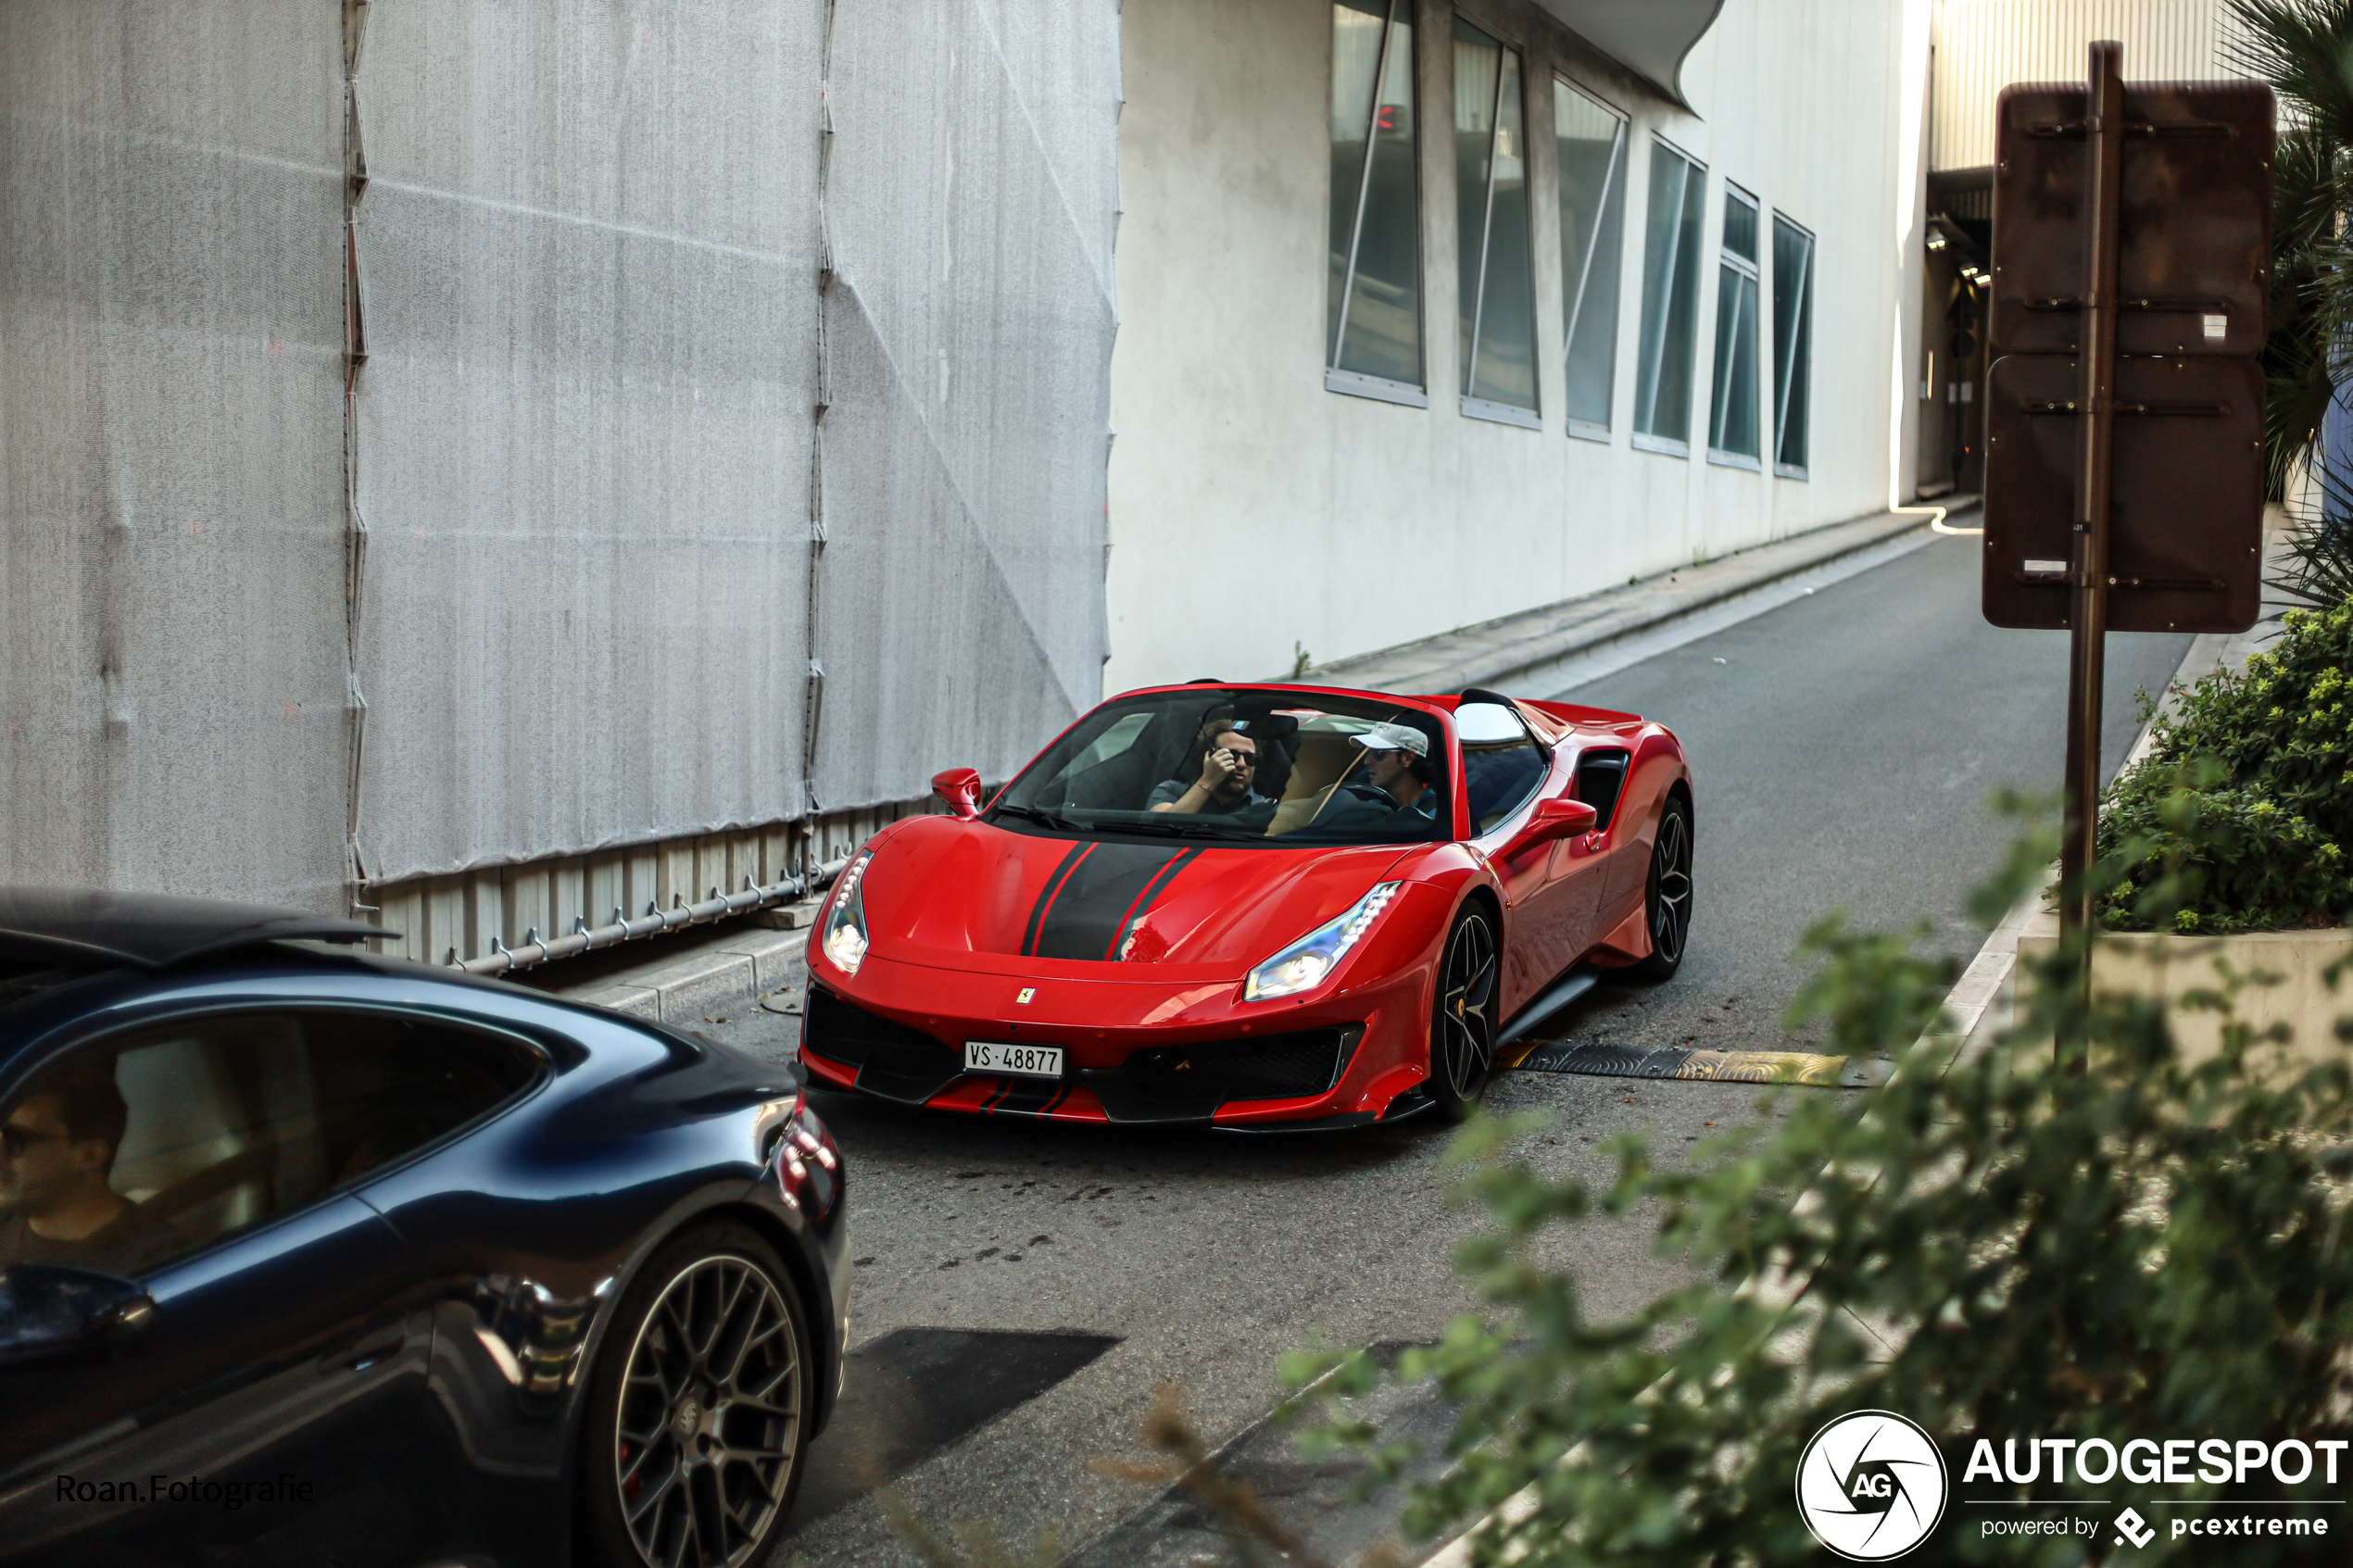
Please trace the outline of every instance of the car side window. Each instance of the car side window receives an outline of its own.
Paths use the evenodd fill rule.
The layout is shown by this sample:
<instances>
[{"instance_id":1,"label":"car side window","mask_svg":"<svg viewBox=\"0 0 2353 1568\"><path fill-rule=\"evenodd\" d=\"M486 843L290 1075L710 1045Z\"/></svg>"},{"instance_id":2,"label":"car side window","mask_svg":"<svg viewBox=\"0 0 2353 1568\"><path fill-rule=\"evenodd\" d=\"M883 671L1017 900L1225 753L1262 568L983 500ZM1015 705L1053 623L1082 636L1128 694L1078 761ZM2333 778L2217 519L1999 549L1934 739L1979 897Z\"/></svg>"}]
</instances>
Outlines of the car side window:
<instances>
[{"instance_id":1,"label":"car side window","mask_svg":"<svg viewBox=\"0 0 2353 1568\"><path fill-rule=\"evenodd\" d=\"M1474 835L1484 834L1508 818L1533 795L1546 775L1550 760L1515 712L1493 703L1466 703L1457 709L1457 731L1464 757L1464 784Z\"/></svg>"},{"instance_id":2,"label":"car side window","mask_svg":"<svg viewBox=\"0 0 2353 1568\"><path fill-rule=\"evenodd\" d=\"M437 1139L521 1093L539 1073L536 1056L514 1042L396 1016L326 1010L210 1015L153 1026L87 1045L38 1070L0 1105L0 1268L20 1261L67 1263L134 1278L301 1208Z\"/></svg>"}]
</instances>

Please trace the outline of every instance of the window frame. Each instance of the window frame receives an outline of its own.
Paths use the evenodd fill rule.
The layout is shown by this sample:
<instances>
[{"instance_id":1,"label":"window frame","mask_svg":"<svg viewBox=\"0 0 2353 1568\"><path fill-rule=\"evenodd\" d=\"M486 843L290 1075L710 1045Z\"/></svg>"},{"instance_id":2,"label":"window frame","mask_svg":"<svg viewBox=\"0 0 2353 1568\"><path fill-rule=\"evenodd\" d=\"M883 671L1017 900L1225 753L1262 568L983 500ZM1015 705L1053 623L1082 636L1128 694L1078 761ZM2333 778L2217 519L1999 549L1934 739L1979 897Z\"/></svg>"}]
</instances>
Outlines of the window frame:
<instances>
[{"instance_id":1,"label":"window frame","mask_svg":"<svg viewBox=\"0 0 2353 1568\"><path fill-rule=\"evenodd\" d=\"M1608 350L1605 400L1610 419L1598 424L1567 414L1565 433L1571 437L1608 444L1614 440L1617 333L1625 250L1624 225L1632 149L1630 115L1557 70L1552 72L1555 89L1567 89L1612 118L1617 122L1611 158L1594 216L1594 236L1587 249L1573 290L1563 274L1563 337L1560 353L1565 389L1584 307L1599 258L1600 238L1613 197L1618 206L1615 252L1609 265L1618 272L1620 284L1604 333ZM1555 159L1554 199L1557 222L1562 204L1561 173L1558 162L1559 121L1556 108L1554 120Z\"/></svg>"},{"instance_id":2,"label":"window frame","mask_svg":"<svg viewBox=\"0 0 2353 1568\"><path fill-rule=\"evenodd\" d=\"M1718 338L1723 341L1725 303L1721 282L1722 272L1728 269L1750 283L1750 338L1747 345L1752 365L1752 394L1758 399L1760 416L1764 411L1763 370L1756 353L1757 341L1762 335L1762 324L1755 319L1765 299L1761 253L1768 234L1766 207L1756 195L1727 178L1721 212L1728 216L1732 203L1739 202L1748 207L1761 255L1745 258L1730 248L1725 234L1730 226L1719 218L1718 259ZM1759 453L1754 456L1721 447L1717 441L1728 411L1732 382L1727 363L1714 364L1710 387L1710 415L1706 454L1708 463L1762 473L1765 469L1762 454L1765 419L1757 419ZM1730 358L1736 358L1740 345L1734 342Z\"/></svg>"},{"instance_id":3,"label":"window frame","mask_svg":"<svg viewBox=\"0 0 2353 1568\"><path fill-rule=\"evenodd\" d=\"M1419 28L1413 0L1384 0L1381 44L1372 75L1373 88L1365 117L1365 153L1353 207L1345 275L1335 321L1327 323L1325 390L1416 408L1428 408L1428 292L1423 270L1422 187L1418 54ZM1373 172L1375 122L1380 108L1379 91L1401 16L1409 31L1405 78L1416 94L1411 108L1413 128L1409 161L1413 175L1412 231L1415 245L1416 356L1422 381L1415 383L1340 368L1348 332L1349 314L1359 273L1359 258ZM1327 21L1337 36L1339 3L1328 0ZM1334 44L1326 49L1327 71L1335 69Z\"/></svg>"},{"instance_id":4,"label":"window frame","mask_svg":"<svg viewBox=\"0 0 2353 1568\"><path fill-rule=\"evenodd\" d=\"M1525 46L1458 9L1451 13L1453 25L1474 31L1499 51L1495 87L1489 105L1490 119L1476 285L1467 332L1457 339L1460 362L1459 413L1465 417L1531 430L1541 431L1541 358L1535 337L1534 222L1536 219L1532 156L1528 145L1529 117L1527 52ZM1476 395L1470 389L1477 385L1480 342L1491 280L1497 181L1497 149L1504 132L1505 78L1516 77L1523 196L1527 228L1523 237L1523 254L1528 263L1530 387L1534 407L1524 407ZM1459 302L1469 259L1457 254L1458 333L1461 328ZM1464 194L1458 182L1456 195L1458 230ZM1516 62L1516 69L1504 69L1505 56ZM1459 139L1459 104L1453 135ZM1457 39L1450 29L1449 44Z\"/></svg>"},{"instance_id":5,"label":"window frame","mask_svg":"<svg viewBox=\"0 0 2353 1568\"><path fill-rule=\"evenodd\" d=\"M1776 208L1770 215L1773 238L1784 227L1806 241L1804 269L1793 286L1797 292L1796 311L1791 334L1793 345L1803 345L1806 375L1795 399L1791 398L1791 384L1799 356L1792 352L1783 365L1784 345L1780 342L1779 295L1784 284L1777 260L1775 268L1773 446L1771 470L1776 477L1804 482L1810 481L1810 393L1815 259L1818 252L1818 239L1814 232ZM1788 411L1793 403L1804 406L1809 417L1800 430L1806 444L1806 463L1792 464L1783 461Z\"/></svg>"},{"instance_id":6,"label":"window frame","mask_svg":"<svg viewBox=\"0 0 2353 1568\"><path fill-rule=\"evenodd\" d=\"M529 1033L427 1008L323 998L245 998L217 1000L123 1020L107 1020L101 1026L57 1041L0 1082L0 1108L11 1107L43 1075L77 1056L139 1035L226 1016L311 1015L335 1012L393 1018L459 1034L487 1037L520 1048L533 1066L532 1081L482 1113L348 1181L322 1187L308 1203L271 1214L245 1228L229 1233L155 1267L138 1282L157 1278L245 1243L434 1155L479 1128L513 1112L546 1093L561 1070L555 1051Z\"/></svg>"},{"instance_id":7,"label":"window frame","mask_svg":"<svg viewBox=\"0 0 2353 1568\"><path fill-rule=\"evenodd\" d=\"M1482 747L1501 743L1466 741L1462 735L1457 717L1463 705L1459 703L1448 721L1457 793L1462 803L1462 816L1468 841L1500 841L1516 831L1517 819L1542 795L1556 762L1558 747L1537 730L1514 703L1497 702L1488 696L1470 699L1476 705L1503 708L1520 727L1522 741L1532 746L1541 762L1532 784L1524 796L1494 815L1493 825L1484 828L1471 808L1469 754L1474 746Z\"/></svg>"},{"instance_id":8,"label":"window frame","mask_svg":"<svg viewBox=\"0 0 2353 1568\"><path fill-rule=\"evenodd\" d=\"M1691 456L1689 402L1696 388L1689 383L1697 363L1697 304L1702 284L1694 260L1691 301L1692 340L1688 346L1692 367L1686 371L1684 437L1662 436L1642 427L1655 422L1659 372L1664 369L1667 332L1677 303L1675 275L1681 258L1682 221L1680 211L1676 220L1674 247L1662 273L1667 291L1658 318L1658 360L1648 367L1652 378L1650 411L1642 408L1642 378L1649 355L1642 339L1647 335L1649 297L1647 240L1645 249L1645 282L1642 319L1638 320L1635 408L1632 411L1631 445L1639 450L1687 459ZM1687 171L1678 206L1689 204L1692 178L1699 182L1699 239L1704 248L1707 166L1655 131L1650 135L1650 157L1653 163L1663 154L1681 161ZM1650 192L1646 187L1644 220L1648 223Z\"/></svg>"}]
</instances>

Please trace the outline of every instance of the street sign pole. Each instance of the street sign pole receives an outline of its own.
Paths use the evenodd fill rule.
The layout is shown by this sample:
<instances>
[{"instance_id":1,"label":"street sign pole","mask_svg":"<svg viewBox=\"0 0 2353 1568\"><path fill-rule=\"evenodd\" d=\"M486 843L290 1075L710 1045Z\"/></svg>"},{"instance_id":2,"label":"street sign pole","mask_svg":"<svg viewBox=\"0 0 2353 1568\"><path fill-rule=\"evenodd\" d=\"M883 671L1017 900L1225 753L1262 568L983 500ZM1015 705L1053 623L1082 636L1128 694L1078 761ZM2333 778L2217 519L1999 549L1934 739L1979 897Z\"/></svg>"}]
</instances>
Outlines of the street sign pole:
<instances>
[{"instance_id":1,"label":"street sign pole","mask_svg":"<svg viewBox=\"0 0 2353 1568\"><path fill-rule=\"evenodd\" d=\"M1997 96L1990 326L1996 358L1989 369L1982 592L1985 619L1995 627L2069 632L2070 654L2059 914L2070 1000L2059 1030L2061 1060L2083 1061L2100 794L2104 642L2109 631L2169 634L2245 631L2259 612L2265 391L2260 359L2268 321L2275 107L2270 89L2253 82L2124 82L2120 44L2092 43L2085 84L2011 83Z\"/></svg>"},{"instance_id":2,"label":"street sign pole","mask_svg":"<svg viewBox=\"0 0 2353 1568\"><path fill-rule=\"evenodd\" d=\"M2095 862L2101 769L2100 742L2107 624L2115 396L2120 197L2124 130L2121 44L2097 41L2090 45L2086 112L2087 177L2084 182L2085 275L2081 298L2079 495L2070 563L2070 661L2060 907L2063 953L2082 954L2081 983L2088 996L2092 895L2088 874Z\"/></svg>"}]
</instances>

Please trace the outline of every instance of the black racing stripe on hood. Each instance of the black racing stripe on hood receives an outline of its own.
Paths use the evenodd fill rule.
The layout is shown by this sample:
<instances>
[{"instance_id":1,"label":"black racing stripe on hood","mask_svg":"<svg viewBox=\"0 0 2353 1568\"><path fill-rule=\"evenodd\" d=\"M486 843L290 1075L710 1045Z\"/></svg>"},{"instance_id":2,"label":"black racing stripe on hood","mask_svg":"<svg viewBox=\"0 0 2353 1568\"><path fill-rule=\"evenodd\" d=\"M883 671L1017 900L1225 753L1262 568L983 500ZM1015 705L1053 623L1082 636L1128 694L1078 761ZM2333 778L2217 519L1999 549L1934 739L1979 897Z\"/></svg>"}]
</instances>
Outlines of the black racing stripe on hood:
<instances>
[{"instance_id":1,"label":"black racing stripe on hood","mask_svg":"<svg viewBox=\"0 0 2353 1568\"><path fill-rule=\"evenodd\" d=\"M1020 952L1025 956L1037 956L1041 924L1075 866L1100 845L1092 841L1075 844L1055 867L1028 919Z\"/></svg>"},{"instance_id":2,"label":"black racing stripe on hood","mask_svg":"<svg viewBox=\"0 0 2353 1568\"><path fill-rule=\"evenodd\" d=\"M1121 958L1121 947L1139 923L1156 903L1168 885L1202 852L1198 847L1185 851L1174 859L1157 874L1134 901L1113 937L1111 946L1103 956L1115 961Z\"/></svg>"},{"instance_id":3,"label":"black racing stripe on hood","mask_svg":"<svg viewBox=\"0 0 2353 1568\"><path fill-rule=\"evenodd\" d=\"M1074 863L1057 889L1051 887L1036 921L1036 935L1028 951L1038 957L1101 961L1110 957L1114 943L1145 890L1174 862L1189 858L1198 850L1097 841L1093 853Z\"/></svg>"}]
</instances>

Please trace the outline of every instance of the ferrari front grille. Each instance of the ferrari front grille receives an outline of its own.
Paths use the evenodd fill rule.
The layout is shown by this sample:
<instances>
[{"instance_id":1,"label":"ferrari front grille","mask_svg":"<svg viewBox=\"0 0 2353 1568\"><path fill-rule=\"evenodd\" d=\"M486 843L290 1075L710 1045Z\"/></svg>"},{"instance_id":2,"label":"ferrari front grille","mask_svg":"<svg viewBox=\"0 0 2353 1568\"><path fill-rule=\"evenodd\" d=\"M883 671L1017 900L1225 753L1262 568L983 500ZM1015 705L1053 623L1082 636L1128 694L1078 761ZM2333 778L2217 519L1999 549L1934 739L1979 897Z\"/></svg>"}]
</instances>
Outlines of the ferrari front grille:
<instances>
[{"instance_id":1,"label":"ferrari front grille","mask_svg":"<svg viewBox=\"0 0 2353 1568\"><path fill-rule=\"evenodd\" d=\"M857 1088L885 1098L916 1105L927 1101L962 1073L961 1056L940 1040L918 1029L873 1014L812 985L808 992L806 1048L814 1055L857 1070Z\"/></svg>"}]
</instances>

